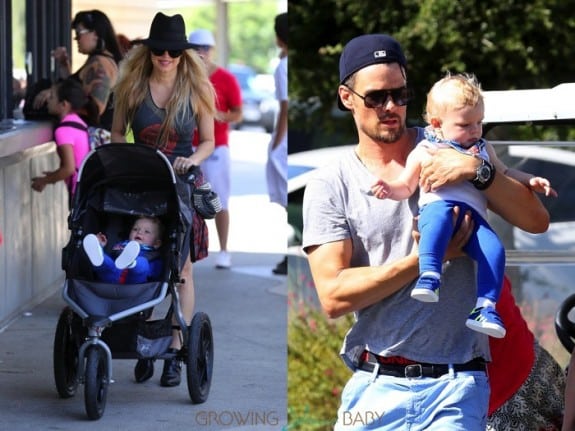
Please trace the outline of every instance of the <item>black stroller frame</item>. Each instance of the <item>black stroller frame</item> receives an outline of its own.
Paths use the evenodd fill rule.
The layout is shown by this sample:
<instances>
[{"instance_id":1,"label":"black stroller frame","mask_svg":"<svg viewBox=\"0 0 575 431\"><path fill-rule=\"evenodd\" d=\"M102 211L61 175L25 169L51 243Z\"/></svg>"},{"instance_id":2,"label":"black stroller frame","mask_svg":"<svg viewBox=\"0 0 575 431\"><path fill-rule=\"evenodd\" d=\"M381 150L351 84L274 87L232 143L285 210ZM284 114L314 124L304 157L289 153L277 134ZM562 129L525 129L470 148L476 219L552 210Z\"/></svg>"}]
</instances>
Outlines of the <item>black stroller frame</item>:
<instances>
[{"instance_id":1,"label":"black stroller frame","mask_svg":"<svg viewBox=\"0 0 575 431\"><path fill-rule=\"evenodd\" d=\"M182 313L176 284L182 282L180 272L189 253L193 209L191 205L192 182L176 176L168 159L160 152L144 145L124 144L112 144L96 148L87 157L79 170L77 187L68 221L71 236L62 253L62 267L66 274L61 296L67 304L59 317L54 340L54 374L57 391L61 398L74 397L79 383L84 384L85 406L89 419L99 419L104 414L108 387L112 380L112 359L171 359L175 357L185 363L189 396L194 404L205 402L209 394L213 365L213 341L211 323L206 313L196 312L188 326ZM166 227L161 253L165 266L162 280L130 285L104 283L96 280L82 246L82 241L86 234L102 231L107 234L109 247L126 237L134 217L143 215L159 217ZM171 294L171 303L166 318L159 320L149 321L154 307L164 301L167 294ZM172 336L172 317L176 322L181 334L182 348L178 354L167 352Z\"/></svg>"},{"instance_id":2,"label":"black stroller frame","mask_svg":"<svg viewBox=\"0 0 575 431\"><path fill-rule=\"evenodd\" d=\"M569 318L575 308L575 294L571 294L562 301L556 313L554 322L557 335L561 343L568 353L572 354L575 347L575 322Z\"/></svg>"}]
</instances>

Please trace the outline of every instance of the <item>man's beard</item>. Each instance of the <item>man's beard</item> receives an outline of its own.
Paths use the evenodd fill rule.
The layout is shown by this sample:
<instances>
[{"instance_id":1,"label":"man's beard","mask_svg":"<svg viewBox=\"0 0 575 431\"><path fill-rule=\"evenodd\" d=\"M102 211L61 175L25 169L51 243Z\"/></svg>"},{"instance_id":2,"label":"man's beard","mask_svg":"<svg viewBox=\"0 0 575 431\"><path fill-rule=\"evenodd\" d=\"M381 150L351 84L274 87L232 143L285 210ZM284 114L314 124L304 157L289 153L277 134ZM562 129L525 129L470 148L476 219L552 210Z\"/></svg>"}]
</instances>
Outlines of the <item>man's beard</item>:
<instances>
[{"instance_id":1,"label":"man's beard","mask_svg":"<svg viewBox=\"0 0 575 431\"><path fill-rule=\"evenodd\" d=\"M362 131L371 139L379 143L394 143L398 141L402 137L405 132L406 128L403 122L400 127L396 130L387 130L383 131L375 130L368 130L364 128Z\"/></svg>"}]
</instances>

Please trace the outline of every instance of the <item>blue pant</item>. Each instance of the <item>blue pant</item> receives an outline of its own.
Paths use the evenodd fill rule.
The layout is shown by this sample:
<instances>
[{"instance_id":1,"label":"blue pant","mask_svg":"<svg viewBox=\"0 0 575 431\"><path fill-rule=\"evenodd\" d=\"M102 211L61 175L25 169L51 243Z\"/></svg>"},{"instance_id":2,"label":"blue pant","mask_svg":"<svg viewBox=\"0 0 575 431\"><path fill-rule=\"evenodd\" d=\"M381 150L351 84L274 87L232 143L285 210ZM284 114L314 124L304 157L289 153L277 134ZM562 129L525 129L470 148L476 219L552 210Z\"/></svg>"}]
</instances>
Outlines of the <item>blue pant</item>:
<instances>
[{"instance_id":1,"label":"blue pant","mask_svg":"<svg viewBox=\"0 0 575 431\"><path fill-rule=\"evenodd\" d=\"M367 430L390 431L485 431L489 396L489 385L486 373L479 371L470 371L447 374L438 378L422 378L412 379L379 375L375 380L371 372L356 371L346 385L342 393L342 401L334 431L362 431Z\"/></svg>"},{"instance_id":2,"label":"blue pant","mask_svg":"<svg viewBox=\"0 0 575 431\"><path fill-rule=\"evenodd\" d=\"M455 229L459 227L462 217L467 211L471 211L474 224L474 230L470 239L463 249L468 255L477 262L477 296L487 298L495 302L498 298L503 281L505 265L505 251L497 235L482 216L465 203L450 201L434 201L422 207L419 216L418 228L421 235L419 243L419 272L432 271L441 274L442 262L448 244L451 239ZM453 223L453 206L458 206L460 210L460 215L455 227Z\"/></svg>"},{"instance_id":3,"label":"blue pant","mask_svg":"<svg viewBox=\"0 0 575 431\"><path fill-rule=\"evenodd\" d=\"M147 282L151 271L150 267L150 263L146 257L140 256L136 257L136 265L132 268L122 270L117 268L115 265L115 261L108 255L104 253L104 260L102 265L94 268L99 280L108 283L120 283L122 274L125 272L125 279L122 284L138 284Z\"/></svg>"}]
</instances>

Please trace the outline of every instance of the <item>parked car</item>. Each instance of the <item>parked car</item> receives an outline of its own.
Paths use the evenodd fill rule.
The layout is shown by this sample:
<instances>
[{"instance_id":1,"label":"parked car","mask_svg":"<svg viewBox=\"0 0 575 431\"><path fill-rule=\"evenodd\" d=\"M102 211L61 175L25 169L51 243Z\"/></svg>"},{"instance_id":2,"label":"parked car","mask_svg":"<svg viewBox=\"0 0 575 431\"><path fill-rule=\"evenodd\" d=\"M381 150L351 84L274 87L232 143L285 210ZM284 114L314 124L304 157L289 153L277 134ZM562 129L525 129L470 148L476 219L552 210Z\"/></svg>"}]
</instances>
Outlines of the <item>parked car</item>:
<instances>
[{"instance_id":1,"label":"parked car","mask_svg":"<svg viewBox=\"0 0 575 431\"><path fill-rule=\"evenodd\" d=\"M237 79L240 85L242 96L243 121L235 126L240 127L244 125L254 125L263 127L267 133L272 133L279 106L274 93L270 88L257 84L260 82L269 82L269 79L264 79L256 73L254 69L246 65L231 64L228 69Z\"/></svg>"}]
</instances>

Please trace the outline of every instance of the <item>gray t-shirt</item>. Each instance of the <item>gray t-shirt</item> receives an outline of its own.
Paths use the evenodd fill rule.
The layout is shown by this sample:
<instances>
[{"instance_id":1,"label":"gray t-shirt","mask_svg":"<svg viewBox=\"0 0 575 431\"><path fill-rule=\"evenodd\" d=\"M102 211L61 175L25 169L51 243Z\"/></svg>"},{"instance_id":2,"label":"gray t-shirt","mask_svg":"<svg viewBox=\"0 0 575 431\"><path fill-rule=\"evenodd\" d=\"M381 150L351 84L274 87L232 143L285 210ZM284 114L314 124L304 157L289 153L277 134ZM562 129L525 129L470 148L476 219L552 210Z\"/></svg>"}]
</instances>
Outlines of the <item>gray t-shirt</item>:
<instances>
[{"instance_id":1,"label":"gray t-shirt","mask_svg":"<svg viewBox=\"0 0 575 431\"><path fill-rule=\"evenodd\" d=\"M135 142L157 148L172 162L179 156L184 157L189 157L193 152L192 142L194 131L196 127L196 119L193 114L190 109L188 118L180 118L183 116L177 116L175 127L171 129L166 142L161 143L157 142L160 132L161 125L166 115L166 110L156 106L152 98L150 91L148 87L144 101L138 108L136 112L131 126L133 131Z\"/></svg>"},{"instance_id":2,"label":"gray t-shirt","mask_svg":"<svg viewBox=\"0 0 575 431\"><path fill-rule=\"evenodd\" d=\"M394 294L355 313L356 321L345 337L341 353L344 360L349 367L354 369L364 349L383 356L400 356L426 363L464 363L476 357L482 357L490 361L488 337L466 327L464 322L475 305L476 283L474 262L465 256L445 264L439 303L424 303L409 297L415 280ZM412 236L413 218L417 213L417 193L407 200L398 201L378 199L369 193L371 186L377 178L365 168L353 150L348 150L340 160L318 170L306 186L303 204L303 248L351 238L353 248L351 262L352 267L381 265L406 256L411 250L413 241ZM417 143L423 138L423 129L418 129Z\"/></svg>"}]
</instances>

